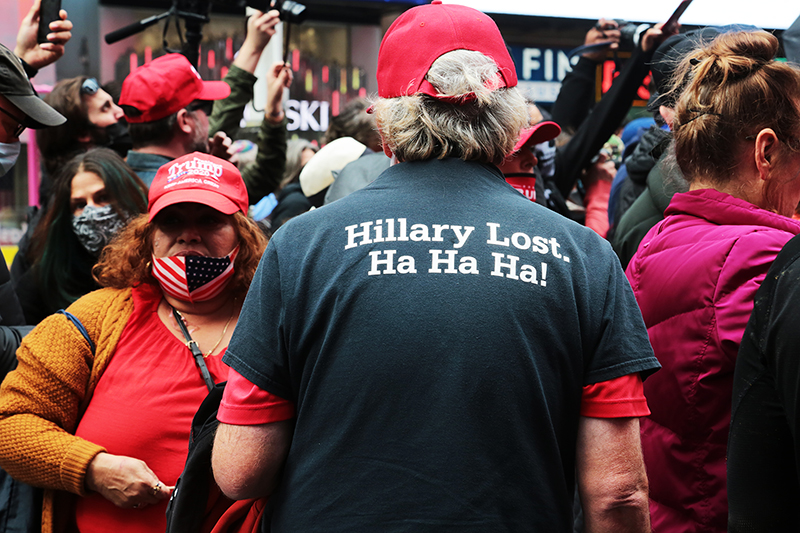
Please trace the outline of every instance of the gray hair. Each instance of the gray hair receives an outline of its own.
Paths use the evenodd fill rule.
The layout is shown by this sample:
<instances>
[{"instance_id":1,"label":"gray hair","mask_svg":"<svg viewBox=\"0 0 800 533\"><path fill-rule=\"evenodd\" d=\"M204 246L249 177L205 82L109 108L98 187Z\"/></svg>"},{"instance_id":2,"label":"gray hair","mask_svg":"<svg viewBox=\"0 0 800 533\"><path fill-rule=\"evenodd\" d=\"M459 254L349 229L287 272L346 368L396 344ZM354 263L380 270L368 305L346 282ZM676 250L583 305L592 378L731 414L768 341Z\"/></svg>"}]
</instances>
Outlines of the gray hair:
<instances>
[{"instance_id":1,"label":"gray hair","mask_svg":"<svg viewBox=\"0 0 800 533\"><path fill-rule=\"evenodd\" d=\"M281 189L290 183L296 181L302 169L301 162L301 157L305 149L309 149L316 153L320 148L305 139L300 138L289 140L287 144L286 155L286 166L283 178L279 188Z\"/></svg>"},{"instance_id":2,"label":"gray hair","mask_svg":"<svg viewBox=\"0 0 800 533\"><path fill-rule=\"evenodd\" d=\"M498 68L492 59L479 52L466 50L455 50L438 57L425 77L442 95L455 98L474 93L475 99L460 105L438 100L424 94L377 100L375 104L375 117L384 142L400 161L426 160L431 158L458 157L464 160L500 164L513 149L522 128L528 126L529 118L525 99L516 88L499 88L492 90L491 83L498 75Z\"/></svg>"}]
</instances>

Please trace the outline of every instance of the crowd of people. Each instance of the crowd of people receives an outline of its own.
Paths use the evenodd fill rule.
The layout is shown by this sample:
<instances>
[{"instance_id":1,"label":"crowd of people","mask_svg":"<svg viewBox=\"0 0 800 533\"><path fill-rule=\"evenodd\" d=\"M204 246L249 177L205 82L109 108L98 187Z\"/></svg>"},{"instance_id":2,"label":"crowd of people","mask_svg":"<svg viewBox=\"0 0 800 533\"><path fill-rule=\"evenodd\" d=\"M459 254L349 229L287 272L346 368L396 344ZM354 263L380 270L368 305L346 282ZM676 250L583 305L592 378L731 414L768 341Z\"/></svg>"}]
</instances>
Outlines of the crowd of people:
<instances>
[{"instance_id":1,"label":"crowd of people","mask_svg":"<svg viewBox=\"0 0 800 533\"><path fill-rule=\"evenodd\" d=\"M41 198L12 265L0 264L0 519L6 531L74 532L237 531L384 531L767 532L800 530L800 443L796 438L800 369L797 363L800 237L800 50L800 19L783 35L784 62L778 37L751 26L708 27L681 33L676 25L641 28L632 53L608 92L593 102L594 70L621 38L617 21L602 19L586 33L587 51L578 59L550 110L528 99L517 87L517 70L495 21L478 10L438 1L406 10L385 31L377 61L378 95L343 105L320 144L288 139L283 100L293 72L284 62L271 66L254 158L239 158L233 149L244 107L254 97L255 69L280 20L277 11L257 12L248 19L244 42L224 80L204 81L184 55L169 52L130 72L117 92L87 75L59 81L43 100L29 82L37 70L60 59L73 27L63 9L44 44L35 40L41 2L37 0L23 21L14 51L0 44L0 168L12 170L24 128L36 129L42 164ZM649 115L624 123L646 74L653 73ZM199 456L197 426L212 399L209 450ZM195 498L191 520L174 510L189 492Z\"/></svg>"}]
</instances>

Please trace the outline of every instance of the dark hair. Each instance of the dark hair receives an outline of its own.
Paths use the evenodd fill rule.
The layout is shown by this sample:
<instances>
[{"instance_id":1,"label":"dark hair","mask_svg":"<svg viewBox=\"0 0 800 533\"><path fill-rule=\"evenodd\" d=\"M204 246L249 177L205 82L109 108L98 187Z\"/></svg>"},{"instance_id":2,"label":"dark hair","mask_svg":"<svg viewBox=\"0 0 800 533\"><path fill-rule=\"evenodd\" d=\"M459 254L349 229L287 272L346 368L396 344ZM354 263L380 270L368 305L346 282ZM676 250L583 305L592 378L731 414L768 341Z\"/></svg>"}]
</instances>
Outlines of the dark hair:
<instances>
[{"instance_id":1,"label":"dark hair","mask_svg":"<svg viewBox=\"0 0 800 533\"><path fill-rule=\"evenodd\" d=\"M36 139L43 161L45 169L50 177L55 176L65 163L77 154L86 150L88 143L84 139L88 136L93 136L98 128L91 123L88 118L88 109L81 96L80 89L87 76L81 76L67 79L58 82L50 93L44 97L44 101L64 116L67 120L63 125L37 130Z\"/></svg>"},{"instance_id":2,"label":"dark hair","mask_svg":"<svg viewBox=\"0 0 800 533\"><path fill-rule=\"evenodd\" d=\"M130 222L103 251L99 260L92 270L95 280L103 287L125 288L132 287L145 283L158 284L151 271L151 258L153 250L153 234L156 226L147 220L148 216L143 214ZM267 243L266 238L256 223L240 212L236 212L232 215L240 246L239 251L234 262L234 274L226 290L235 296L245 296Z\"/></svg>"},{"instance_id":3,"label":"dark hair","mask_svg":"<svg viewBox=\"0 0 800 533\"><path fill-rule=\"evenodd\" d=\"M58 174L54 180L52 200L48 209L37 226L32 237L29 255L38 285L48 307L54 310L67 306L81 296L96 288L91 275L91 269L97 259L80 244L72 228L71 187L74 176L82 171L95 173L102 179L114 210L124 218L136 216L147 211L147 188L141 180L115 151L104 148L94 148L71 159Z\"/></svg>"},{"instance_id":4,"label":"dark hair","mask_svg":"<svg viewBox=\"0 0 800 533\"><path fill-rule=\"evenodd\" d=\"M351 137L368 147L376 147L380 145L380 136L377 129L374 115L367 113L366 109L371 105L366 99L358 98L347 103L337 116L331 118L329 125L324 137L324 144L343 137Z\"/></svg>"},{"instance_id":5,"label":"dark hair","mask_svg":"<svg viewBox=\"0 0 800 533\"><path fill-rule=\"evenodd\" d=\"M131 138L134 150L148 146L160 144L167 144L172 140L175 133L174 129L177 122L177 112L161 119L149 122L137 123L128 122L128 128ZM123 106L127 115L130 113L128 106Z\"/></svg>"},{"instance_id":6,"label":"dark hair","mask_svg":"<svg viewBox=\"0 0 800 533\"><path fill-rule=\"evenodd\" d=\"M683 174L689 182L701 177L713 183L723 184L734 176L745 143L765 128L771 128L784 146L793 151L800 149L800 143L796 137L800 129L800 71L785 63L773 60L779 45L778 39L770 33L758 31L721 34L710 43L688 55L681 63L675 75L676 85L686 80L686 85L676 104L674 124L675 152L677 162Z\"/></svg>"}]
</instances>

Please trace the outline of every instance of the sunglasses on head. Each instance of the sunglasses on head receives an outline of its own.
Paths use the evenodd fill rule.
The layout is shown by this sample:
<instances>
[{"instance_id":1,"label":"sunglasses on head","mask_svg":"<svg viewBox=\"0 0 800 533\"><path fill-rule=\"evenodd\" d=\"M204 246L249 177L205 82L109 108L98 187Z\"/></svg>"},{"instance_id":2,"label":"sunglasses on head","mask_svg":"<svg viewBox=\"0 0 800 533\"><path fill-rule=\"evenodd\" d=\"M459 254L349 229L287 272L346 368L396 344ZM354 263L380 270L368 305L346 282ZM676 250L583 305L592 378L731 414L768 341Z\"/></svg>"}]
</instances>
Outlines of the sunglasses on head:
<instances>
[{"instance_id":1,"label":"sunglasses on head","mask_svg":"<svg viewBox=\"0 0 800 533\"><path fill-rule=\"evenodd\" d=\"M96 94L100 88L99 84L95 78L87 78L82 84L80 90L80 94L90 96Z\"/></svg>"}]
</instances>

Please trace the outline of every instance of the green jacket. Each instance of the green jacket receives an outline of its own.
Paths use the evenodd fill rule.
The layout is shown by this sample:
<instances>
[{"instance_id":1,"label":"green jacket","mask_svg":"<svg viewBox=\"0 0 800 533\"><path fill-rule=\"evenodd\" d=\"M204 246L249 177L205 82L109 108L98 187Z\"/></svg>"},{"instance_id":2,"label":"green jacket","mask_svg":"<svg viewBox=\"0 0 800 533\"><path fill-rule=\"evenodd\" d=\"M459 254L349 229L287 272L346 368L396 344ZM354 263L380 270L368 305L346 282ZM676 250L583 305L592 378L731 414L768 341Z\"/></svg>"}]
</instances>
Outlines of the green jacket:
<instances>
[{"instance_id":1,"label":"green jacket","mask_svg":"<svg viewBox=\"0 0 800 533\"><path fill-rule=\"evenodd\" d=\"M664 213L675 193L688 191L688 185L673 159L669 162L666 150L647 175L647 187L620 219L611 243L621 262L623 269L627 268L628 263L636 252L640 243L649 230L664 218Z\"/></svg>"},{"instance_id":2,"label":"green jacket","mask_svg":"<svg viewBox=\"0 0 800 533\"><path fill-rule=\"evenodd\" d=\"M242 176L247 188L250 205L255 204L262 198L276 190L285 172L287 136L286 120L276 125L265 118L261 123L257 143L257 154L255 162L241 170ZM216 101L209 122L209 136L213 136L218 131L223 131L234 140L239 133L239 126L246 104L253 99L254 92L253 88L258 77L233 65L223 80L231 86L231 95L226 99Z\"/></svg>"}]
</instances>

